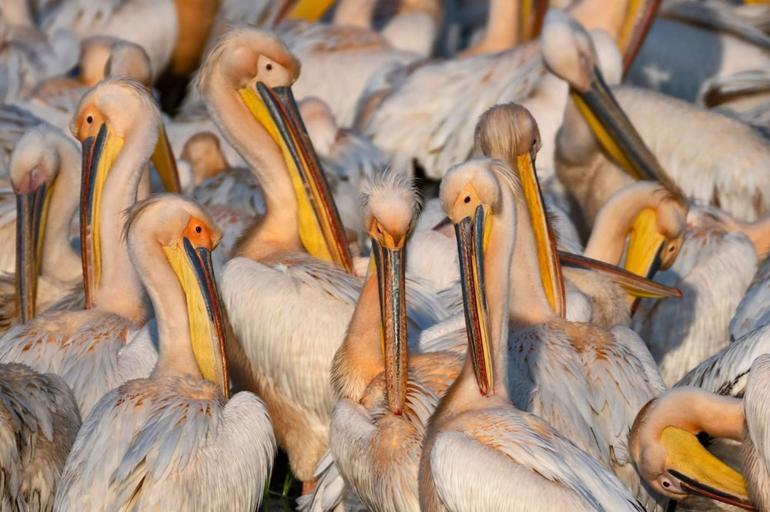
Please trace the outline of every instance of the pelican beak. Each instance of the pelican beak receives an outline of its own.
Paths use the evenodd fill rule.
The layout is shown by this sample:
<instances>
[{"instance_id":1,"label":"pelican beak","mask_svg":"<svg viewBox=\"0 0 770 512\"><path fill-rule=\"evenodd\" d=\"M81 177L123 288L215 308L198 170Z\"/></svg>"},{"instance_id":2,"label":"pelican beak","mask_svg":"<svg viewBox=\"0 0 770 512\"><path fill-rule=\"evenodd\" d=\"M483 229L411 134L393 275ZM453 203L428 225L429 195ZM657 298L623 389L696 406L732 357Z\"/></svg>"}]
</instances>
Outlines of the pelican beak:
<instances>
[{"instance_id":1,"label":"pelican beak","mask_svg":"<svg viewBox=\"0 0 770 512\"><path fill-rule=\"evenodd\" d=\"M83 161L80 210L81 255L83 263L83 273L86 309L93 307L94 294L99 284L101 275L100 218L99 214L104 185L115 160L123 147L124 139L113 133L106 123L102 123L98 128L94 127L82 140L82 149Z\"/></svg>"},{"instance_id":2,"label":"pelican beak","mask_svg":"<svg viewBox=\"0 0 770 512\"><path fill-rule=\"evenodd\" d=\"M668 425L661 434L661 442L667 451L666 470L671 476L678 480L683 491L697 494L747 510L756 510L750 500L745 480L738 472L718 459L702 446L695 435L685 430Z\"/></svg>"},{"instance_id":3,"label":"pelican beak","mask_svg":"<svg viewBox=\"0 0 770 512\"><path fill-rule=\"evenodd\" d=\"M520 0L519 5L519 43L524 43L537 37L541 30L545 14L548 8L548 0Z\"/></svg>"},{"instance_id":4,"label":"pelican beak","mask_svg":"<svg viewBox=\"0 0 770 512\"><path fill-rule=\"evenodd\" d=\"M460 263L461 283L469 345L468 356L472 358L473 368L480 393L484 396L494 394L494 380L490 338L489 317L484 285L484 276L483 259L486 242L491 225L485 205L479 204L472 216L465 217L455 225L456 236Z\"/></svg>"},{"instance_id":5,"label":"pelican beak","mask_svg":"<svg viewBox=\"0 0 770 512\"><path fill-rule=\"evenodd\" d=\"M312 256L341 266L349 273L353 272L352 258L344 229L327 182L300 115L290 87L271 88L258 81L255 86L242 88L239 92L242 99L258 122L264 127L281 150L296 194L299 218L299 234L304 247Z\"/></svg>"},{"instance_id":6,"label":"pelican beak","mask_svg":"<svg viewBox=\"0 0 770 512\"><path fill-rule=\"evenodd\" d=\"M656 213L651 209L645 209L638 216L632 229L626 251L625 268L630 272L648 278L652 278L657 270L664 270L670 267L675 260L681 246L681 239L669 241L658 231Z\"/></svg>"},{"instance_id":7,"label":"pelican beak","mask_svg":"<svg viewBox=\"0 0 770 512\"><path fill-rule=\"evenodd\" d=\"M186 299L191 343L194 355L203 378L217 385L225 398L229 398L229 381L225 353L226 336L228 335L226 314L220 298L214 275L211 253L218 241L218 235L213 234L200 219L191 218L179 243L175 245L162 247L166 256L178 279Z\"/></svg>"},{"instance_id":8,"label":"pelican beak","mask_svg":"<svg viewBox=\"0 0 770 512\"><path fill-rule=\"evenodd\" d=\"M517 156L517 167L528 210L536 244L541 280L547 299L552 309L558 316L565 317L565 295L564 286L560 263L558 257L556 240L548 221L547 215L535 169L534 161L530 153L525 153Z\"/></svg>"},{"instance_id":9,"label":"pelican beak","mask_svg":"<svg viewBox=\"0 0 770 512\"><path fill-rule=\"evenodd\" d=\"M618 103L598 68L593 68L590 81L585 91L573 86L570 93L578 109L582 114L600 145L610 158L632 177L638 180L658 181L669 190L681 196L683 195L676 185L662 168L657 159L644 142Z\"/></svg>"},{"instance_id":10,"label":"pelican beak","mask_svg":"<svg viewBox=\"0 0 770 512\"><path fill-rule=\"evenodd\" d=\"M41 183L30 186L22 186L16 195L17 200L16 245L16 296L20 323L25 323L34 317L35 313L37 282L39 273L48 207L54 184ZM24 180L29 184L32 179Z\"/></svg>"},{"instance_id":11,"label":"pelican beak","mask_svg":"<svg viewBox=\"0 0 770 512\"><path fill-rule=\"evenodd\" d=\"M560 262L564 265L596 271L603 275L625 290L628 295L637 298L650 298L657 299L673 297L678 298L682 297L682 292L677 288L664 285L630 272L620 267L580 255L559 251Z\"/></svg>"},{"instance_id":12,"label":"pelican beak","mask_svg":"<svg viewBox=\"0 0 770 512\"><path fill-rule=\"evenodd\" d=\"M285 19L302 20L312 22L318 21L328 10L334 2L334 0L297 0L288 12Z\"/></svg>"},{"instance_id":13,"label":"pelican beak","mask_svg":"<svg viewBox=\"0 0 770 512\"><path fill-rule=\"evenodd\" d=\"M175 158L164 127L161 125L157 142L151 158L151 160L166 191L173 193L181 193L181 185Z\"/></svg>"},{"instance_id":14,"label":"pelican beak","mask_svg":"<svg viewBox=\"0 0 770 512\"><path fill-rule=\"evenodd\" d=\"M627 73L640 49L653 22L660 4L662 0L630 0L622 27L619 36L618 44L623 54L623 67L624 74Z\"/></svg>"},{"instance_id":15,"label":"pelican beak","mask_svg":"<svg viewBox=\"0 0 770 512\"><path fill-rule=\"evenodd\" d=\"M372 238L372 249L377 275L379 290L381 322L381 340L385 363L386 398L389 410L399 416L402 412L406 397L408 366L408 349L405 286L405 236L395 240L384 229L380 228L383 235L379 240Z\"/></svg>"}]
</instances>

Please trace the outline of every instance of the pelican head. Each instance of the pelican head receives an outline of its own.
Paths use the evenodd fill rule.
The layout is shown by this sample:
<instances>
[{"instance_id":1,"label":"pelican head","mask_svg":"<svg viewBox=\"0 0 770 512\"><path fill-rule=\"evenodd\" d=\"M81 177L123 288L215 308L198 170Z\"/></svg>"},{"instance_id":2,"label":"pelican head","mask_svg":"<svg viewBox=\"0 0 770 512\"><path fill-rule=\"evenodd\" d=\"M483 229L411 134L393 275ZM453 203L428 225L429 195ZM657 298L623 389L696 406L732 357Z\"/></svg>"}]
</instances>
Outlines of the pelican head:
<instances>
[{"instance_id":1,"label":"pelican head","mask_svg":"<svg viewBox=\"0 0 770 512\"><path fill-rule=\"evenodd\" d=\"M681 248L686 227L688 209L686 203L679 197L658 184L650 183L640 183L638 187L638 193L648 195L648 205L639 215L634 224L626 253L625 268L632 273L646 277L652 277L658 269L665 270L671 267L675 261Z\"/></svg>"},{"instance_id":2,"label":"pelican head","mask_svg":"<svg viewBox=\"0 0 770 512\"><path fill-rule=\"evenodd\" d=\"M195 134L188 139L183 148L180 158L188 162L192 168L194 179L194 183L197 185L207 179L218 175L229 167L221 148L220 140L217 135L209 131L203 131Z\"/></svg>"},{"instance_id":3,"label":"pelican head","mask_svg":"<svg viewBox=\"0 0 770 512\"><path fill-rule=\"evenodd\" d=\"M656 180L671 190L681 194L642 139L618 104L597 65L598 61L593 41L581 25L566 13L559 11L551 11L547 14L542 35L542 54L546 65L552 73L569 83L572 99L591 129L600 145L610 158L635 179ZM619 69L613 69L612 74L619 75ZM619 66L611 65L611 69Z\"/></svg>"},{"instance_id":4,"label":"pelican head","mask_svg":"<svg viewBox=\"0 0 770 512\"><path fill-rule=\"evenodd\" d=\"M141 46L131 42L122 40L116 40L111 47L109 56L105 64L104 71L104 76L113 78L122 77L131 78L150 88L152 82L152 71L150 59L146 51Z\"/></svg>"},{"instance_id":5,"label":"pelican head","mask_svg":"<svg viewBox=\"0 0 770 512\"><path fill-rule=\"evenodd\" d=\"M720 422L719 416L723 415L723 424L738 418L737 425L724 425L724 432L733 431L730 436L739 438L743 427L742 411L736 418L724 411L728 401L738 402L733 408L741 409L739 401L714 395L697 388L682 387L673 389L647 403L639 412L633 424L629 439L630 452L640 475L656 492L675 500L683 500L692 493L704 496L749 510L754 510L748 495L746 482L740 474L710 453L698 440L697 435L701 430L697 416L699 407L708 407L706 414L711 415L714 422Z\"/></svg>"},{"instance_id":6,"label":"pelican head","mask_svg":"<svg viewBox=\"0 0 770 512\"><path fill-rule=\"evenodd\" d=\"M291 89L300 72L300 62L274 33L246 27L236 27L224 35L205 61L199 74L198 87L203 98L207 99L213 116L235 140L239 153L253 155L248 161L253 162L263 184L273 181L266 175L272 162L265 162L266 155L278 155L289 175L296 199L299 236L304 247L309 253L321 259L336 263L351 271L352 261L342 225L319 161L303 123ZM249 114L257 122L246 126L228 123L226 115L234 116L236 112ZM244 136L270 144L270 147L261 147L258 156L243 139ZM247 129L261 131L247 135L241 132Z\"/></svg>"},{"instance_id":7,"label":"pelican head","mask_svg":"<svg viewBox=\"0 0 770 512\"><path fill-rule=\"evenodd\" d=\"M52 196L62 164L63 155L59 152L63 145L73 145L58 129L46 124L40 124L24 134L15 147L11 157L9 174L12 187L17 197L16 280L17 302L21 321L26 322L34 316L37 285L37 278L41 271L43 246L46 234L46 223ZM61 187L77 188L68 183ZM69 176L64 179L74 180L76 176ZM56 214L67 215L60 211Z\"/></svg>"},{"instance_id":8,"label":"pelican head","mask_svg":"<svg viewBox=\"0 0 770 512\"><path fill-rule=\"evenodd\" d=\"M477 383L482 396L494 395L495 391L495 381L491 339L491 326L484 282L484 263L493 220L502 210L504 203L497 175L503 173L512 174L502 162L486 159L470 161L450 168L442 180L440 190L440 199L444 210L455 227L460 263L461 279L469 344L468 355L471 359ZM513 229L511 224L507 229Z\"/></svg>"},{"instance_id":9,"label":"pelican head","mask_svg":"<svg viewBox=\"0 0 770 512\"><path fill-rule=\"evenodd\" d=\"M200 376L216 385L224 396L228 396L228 378L225 354L226 319L216 283L210 253L219 244L221 233L209 216L200 206L182 197L168 194L154 196L136 205L131 211L125 225L125 235L130 257L149 294L158 318L160 344L159 371L176 371ZM188 337L180 332L175 318L168 318L176 313L187 317Z\"/></svg>"},{"instance_id":10,"label":"pelican head","mask_svg":"<svg viewBox=\"0 0 770 512\"><path fill-rule=\"evenodd\" d=\"M106 65L110 57L112 47L119 39L111 36L103 35L97 35L86 38L81 42L80 55L77 68L78 80L84 85L88 87L92 87L105 78L105 73Z\"/></svg>"},{"instance_id":11,"label":"pelican head","mask_svg":"<svg viewBox=\"0 0 770 512\"><path fill-rule=\"evenodd\" d=\"M99 83L82 97L70 126L73 135L82 143L83 167L81 203L81 252L84 263L84 279L87 307L93 306L92 298L100 280L101 266L99 215L105 182L124 153L134 152L149 160L152 148L168 144L162 129L160 112L148 90L138 82L128 79L109 79ZM155 158L160 152L156 150L152 155L154 163L160 174L170 180L176 171L175 165L165 158ZM128 168L124 165L119 169L128 184L132 176L138 178L141 168Z\"/></svg>"},{"instance_id":12,"label":"pelican head","mask_svg":"<svg viewBox=\"0 0 770 512\"><path fill-rule=\"evenodd\" d=\"M512 103L493 107L482 115L476 127L475 140L476 150L485 156L507 161L511 167L516 169L529 214L536 245L541 279L546 296L553 311L560 316L564 316L565 306L565 296L563 280L557 252L556 239L548 222L546 210L536 173L535 162L536 155L541 145L540 133L535 119L526 108Z\"/></svg>"},{"instance_id":13,"label":"pelican head","mask_svg":"<svg viewBox=\"0 0 770 512\"><path fill-rule=\"evenodd\" d=\"M386 397L389 410L395 414L401 414L406 396L408 361L407 323L405 289L406 241L413 226L419 207L417 195L409 179L390 172L376 175L363 192L364 222L371 236L373 260L376 268L379 290L380 303L382 347L385 363Z\"/></svg>"}]
</instances>

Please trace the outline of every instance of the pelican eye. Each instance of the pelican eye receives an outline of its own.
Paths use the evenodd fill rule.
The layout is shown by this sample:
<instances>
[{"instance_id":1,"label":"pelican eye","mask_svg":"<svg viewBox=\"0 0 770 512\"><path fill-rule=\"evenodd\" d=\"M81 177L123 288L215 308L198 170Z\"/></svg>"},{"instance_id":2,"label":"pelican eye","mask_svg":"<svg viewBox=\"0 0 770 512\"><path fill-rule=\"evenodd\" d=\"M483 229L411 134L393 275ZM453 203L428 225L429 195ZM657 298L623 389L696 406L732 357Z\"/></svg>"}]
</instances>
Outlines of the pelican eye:
<instances>
[{"instance_id":1,"label":"pelican eye","mask_svg":"<svg viewBox=\"0 0 770 512\"><path fill-rule=\"evenodd\" d=\"M199 234L202 232L202 227L199 225L198 224L195 228L195 232Z\"/></svg>"},{"instance_id":2,"label":"pelican eye","mask_svg":"<svg viewBox=\"0 0 770 512\"><path fill-rule=\"evenodd\" d=\"M93 122L93 117L92 115L88 115L86 119L86 122L90 124Z\"/></svg>"},{"instance_id":3,"label":"pelican eye","mask_svg":"<svg viewBox=\"0 0 770 512\"><path fill-rule=\"evenodd\" d=\"M266 65L266 69L267 71L271 71L273 67L271 63L267 63Z\"/></svg>"},{"instance_id":4,"label":"pelican eye","mask_svg":"<svg viewBox=\"0 0 770 512\"><path fill-rule=\"evenodd\" d=\"M464 203L466 204L470 203L471 199L470 196L466 196L464 199Z\"/></svg>"}]
</instances>

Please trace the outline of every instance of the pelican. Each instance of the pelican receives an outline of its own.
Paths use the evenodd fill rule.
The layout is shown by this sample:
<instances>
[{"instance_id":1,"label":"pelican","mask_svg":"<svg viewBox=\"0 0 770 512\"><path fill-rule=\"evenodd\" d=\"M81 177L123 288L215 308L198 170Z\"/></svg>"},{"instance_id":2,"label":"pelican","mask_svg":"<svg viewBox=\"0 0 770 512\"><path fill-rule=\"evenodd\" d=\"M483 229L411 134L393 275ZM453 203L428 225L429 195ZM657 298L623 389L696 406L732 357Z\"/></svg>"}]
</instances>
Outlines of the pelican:
<instances>
[{"instance_id":1,"label":"pelican","mask_svg":"<svg viewBox=\"0 0 770 512\"><path fill-rule=\"evenodd\" d=\"M647 182L631 185L617 193L607 204L595 226L582 257L562 252L557 253L562 262L579 264L580 268L566 269L563 283L561 266L551 263L557 256L555 236L550 222L546 222L546 210L534 165L535 156L540 146L540 137L536 121L526 109L516 104L506 104L493 107L482 115L476 127L475 153L502 160L520 173L531 215L543 285L551 308L555 313L574 321L590 321L608 327L629 324L629 312L624 300L622 288L628 292L630 297L669 297L674 290L658 288L648 281L630 276L647 276L651 267L670 265L678 251L684 226L685 213L680 203L669 193L659 185ZM655 212L654 225L642 233L634 232L629 241L626 257L622 262L627 237L638 214L647 209ZM570 286L576 286L587 298L570 292ZM632 272L623 272L615 266L622 263ZM610 265L596 264L597 260Z\"/></svg>"},{"instance_id":2,"label":"pelican","mask_svg":"<svg viewBox=\"0 0 770 512\"><path fill-rule=\"evenodd\" d=\"M39 374L23 364L0 364L0 457L0 465L3 469L3 481L0 487L0 509L52 511L54 496L65 462L81 423L77 405L71 391L59 376L51 374Z\"/></svg>"},{"instance_id":3,"label":"pelican","mask_svg":"<svg viewBox=\"0 0 770 512\"><path fill-rule=\"evenodd\" d=\"M507 147L507 153L515 163L514 178L516 182L515 209L514 264L510 268L510 288L508 345L511 355L508 359L509 396L516 406L542 417L581 448L610 467L628 487L651 507L655 506L654 497L646 494L628 460L626 437L636 413L649 399L657 395L664 387L652 358L643 341L630 329L621 325L606 329L591 324L567 321L564 317L564 295L559 259L554 247L538 190L532 148L537 145L536 124L522 108L512 123L499 123L503 118L494 110L479 123L476 145L493 155L503 154L502 147ZM442 182L442 201L445 206L464 200L489 207L485 199L475 199L479 187L491 185L471 180L458 185ZM648 259L638 247L632 246L629 254ZM500 137L505 130L511 131L508 137Z\"/></svg>"},{"instance_id":4,"label":"pelican","mask_svg":"<svg viewBox=\"0 0 770 512\"><path fill-rule=\"evenodd\" d=\"M658 492L675 500L683 500L692 495L700 495L748 510L766 510L770 502L767 467L766 432L767 418L766 389L770 368L770 355L758 356L751 365L743 399L721 396L694 387L677 387L654 399L640 411L630 437L632 455L642 477ZM706 450L696 436L701 433L742 443L740 456L745 477Z\"/></svg>"},{"instance_id":5,"label":"pelican","mask_svg":"<svg viewBox=\"0 0 770 512\"><path fill-rule=\"evenodd\" d=\"M198 205L176 196L162 195L148 199L133 208L125 226L127 250L156 311L159 347L158 361L150 376L129 381L104 395L87 417L68 458L56 496L56 510L182 509L254 511L259 507L276 450L269 416L262 402L248 391L230 396L225 345L226 321L213 274L211 254L221 235L206 213Z\"/></svg>"},{"instance_id":6,"label":"pelican","mask_svg":"<svg viewBox=\"0 0 770 512\"><path fill-rule=\"evenodd\" d=\"M770 182L762 171L770 155L770 143L751 127L734 119L690 105L682 101L651 91L624 86L610 88L603 86L606 97L613 96L617 101L586 96L584 91L603 76L608 84L619 83L622 70L618 49L605 37L590 39L575 23L564 20L572 25L571 32L562 32L560 43L551 53L544 51L545 62L554 72L569 82L575 102L570 102L564 113L564 121L556 141L556 173L580 207L586 225L590 226L598 210L610 194L631 179L623 170L637 177L656 178L673 191L676 187L687 197L697 202L717 206L743 221L754 221L770 208L770 196L766 197ZM635 128L639 133L620 143L608 139L604 128L600 127L601 117L586 110L594 101L605 104L598 114L613 116L628 126L628 134ZM568 74L555 68L567 57L564 48L575 48L575 55L583 64L581 72ZM602 73L596 72L597 52L601 55ZM742 147L740 154L727 148Z\"/></svg>"},{"instance_id":7,"label":"pelican","mask_svg":"<svg viewBox=\"0 0 770 512\"><path fill-rule=\"evenodd\" d=\"M17 210L22 215L18 219L9 212L3 229L7 245L3 253L5 277L0 278L2 311L0 322L5 328L17 320L23 323L29 320L38 312L44 311L77 289L81 282L82 267L79 255L73 249L70 242L70 224L77 208L80 197L80 178L81 156L78 147L59 130L47 124L40 124L29 131L19 140L11 159L10 178L16 196Z\"/></svg>"},{"instance_id":8,"label":"pelican","mask_svg":"<svg viewBox=\"0 0 770 512\"><path fill-rule=\"evenodd\" d=\"M510 296L509 277L515 250L513 227L523 227L516 217L516 196L521 194L512 171L499 162L488 160L473 160L448 170L441 186L442 202L457 231L467 325L468 351L463 368L432 416L425 437L419 471L420 508L426 512L480 509L493 510L512 508L538 510L557 505L582 510L643 510L613 474L590 456L562 437L542 419L514 407L509 396L509 384L516 381L516 374L509 371L505 345L508 334L508 304ZM528 286L513 280L511 288Z\"/></svg>"},{"instance_id":9,"label":"pelican","mask_svg":"<svg viewBox=\"0 0 770 512\"><path fill-rule=\"evenodd\" d=\"M514 101L523 105L538 119L545 148L542 169L550 174L552 167L553 142L566 104L565 86L561 80L546 72L540 58L539 45L532 43L496 54L424 63L420 66L410 66L390 75L386 84L371 86L358 111L355 126L358 130L371 137L373 143L393 157L393 167L411 174L414 160L430 179L439 179L450 165L466 159L471 153L473 145L473 126L467 119L477 119L485 110L496 104ZM641 40L635 34L643 32L655 3L647 0L638 2L618 1L610 4L597 0L582 0L573 7L580 13L582 22L591 28L596 22L605 27L608 23L594 15L598 12L607 12L624 45L630 53ZM572 67L576 63L564 62Z\"/></svg>"},{"instance_id":10,"label":"pelican","mask_svg":"<svg viewBox=\"0 0 770 512\"><path fill-rule=\"evenodd\" d=\"M372 238L374 269L367 275L344 341L335 355L331 378L338 398L331 415L329 448L338 470L369 510L419 510L417 477L422 439L428 420L438 401L460 372L461 362L457 355L448 352L408 355L405 283L406 240L414 223L419 203L407 179L393 174L375 177L364 197L364 221Z\"/></svg>"},{"instance_id":11,"label":"pelican","mask_svg":"<svg viewBox=\"0 0 770 512\"><path fill-rule=\"evenodd\" d=\"M232 350L233 378L238 385L254 391L264 399L273 421L277 442L288 453L293 474L307 484L313 480L315 466L327 447L329 417L334 401L328 378L334 354L342 341L360 289L360 281L351 275L353 264L343 228L306 132L300 123L290 87L299 73L297 60L274 34L243 27L228 32L210 53L199 76L198 87L222 133L240 153L260 183L267 211L245 234L222 273L223 297L240 345ZM419 313L422 328L446 315L444 306L423 294ZM419 292L419 283L413 282L410 291Z\"/></svg>"},{"instance_id":12,"label":"pelican","mask_svg":"<svg viewBox=\"0 0 770 512\"><path fill-rule=\"evenodd\" d=\"M152 369L156 354L146 329L141 330L147 319L148 313L139 279L130 263L121 234L125 210L135 202L140 178L158 140L162 139L161 120L157 105L142 84L126 79L111 79L102 82L83 97L71 125L73 134L83 143L83 185L85 193L81 195L81 255L84 260L83 267L86 309L81 311L57 312L42 315L23 325L15 326L0 339L0 361L25 363L37 371L60 374L73 391L83 418L103 394L131 378L146 377Z\"/></svg>"}]
</instances>

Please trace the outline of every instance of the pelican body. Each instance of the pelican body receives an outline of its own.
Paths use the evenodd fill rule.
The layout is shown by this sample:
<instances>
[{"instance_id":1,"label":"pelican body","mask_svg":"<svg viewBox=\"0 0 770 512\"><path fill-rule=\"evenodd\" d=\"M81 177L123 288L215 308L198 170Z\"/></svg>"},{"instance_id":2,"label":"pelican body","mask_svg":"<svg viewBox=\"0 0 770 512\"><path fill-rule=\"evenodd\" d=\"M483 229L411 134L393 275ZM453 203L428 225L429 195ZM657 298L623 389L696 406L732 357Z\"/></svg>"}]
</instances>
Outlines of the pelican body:
<instances>
[{"instance_id":1,"label":"pelican body","mask_svg":"<svg viewBox=\"0 0 770 512\"><path fill-rule=\"evenodd\" d=\"M182 509L253 511L259 507L276 451L269 416L259 398L245 391L230 397L225 348L226 322L213 273L210 253L216 246L221 235L208 217L196 204L175 196L156 196L134 207L127 222L127 243L131 258L152 301L158 326L159 358L151 376L126 382L103 396L86 419L65 466L56 500L57 510Z\"/></svg>"},{"instance_id":2,"label":"pelican body","mask_svg":"<svg viewBox=\"0 0 770 512\"><path fill-rule=\"evenodd\" d=\"M468 337L467 357L461 373L439 404L426 432L419 472L420 506L423 511L500 510L513 508L532 511L557 506L580 510L642 510L628 492L607 469L562 437L544 421L513 406L508 395L508 379L515 380L515 374L509 374L505 345L508 330L509 274L513 260L514 242L510 226L517 226L512 186L516 182L513 173L501 163L489 160L475 160L450 169L442 182L441 200L450 218L456 226L463 279L464 300Z\"/></svg>"}]
</instances>

